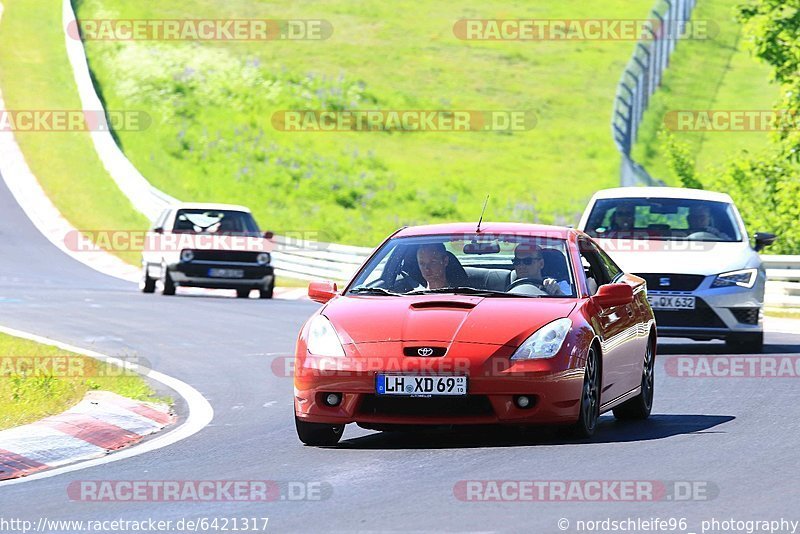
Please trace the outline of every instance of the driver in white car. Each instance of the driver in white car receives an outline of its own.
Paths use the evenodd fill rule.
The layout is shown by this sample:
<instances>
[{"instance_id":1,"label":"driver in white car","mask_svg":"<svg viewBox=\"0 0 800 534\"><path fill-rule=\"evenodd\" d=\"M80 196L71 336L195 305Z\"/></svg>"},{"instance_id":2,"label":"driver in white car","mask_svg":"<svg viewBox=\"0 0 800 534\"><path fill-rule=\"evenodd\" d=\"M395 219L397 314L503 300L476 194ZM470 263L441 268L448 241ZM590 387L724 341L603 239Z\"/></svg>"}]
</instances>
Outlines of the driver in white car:
<instances>
[{"instance_id":1,"label":"driver in white car","mask_svg":"<svg viewBox=\"0 0 800 534\"><path fill-rule=\"evenodd\" d=\"M689 235L696 233L708 233L719 239L726 240L730 240L730 237L725 234L714 227L714 225L709 206L703 205L695 205L690 208L687 217L688 228Z\"/></svg>"},{"instance_id":2,"label":"driver in white car","mask_svg":"<svg viewBox=\"0 0 800 534\"><path fill-rule=\"evenodd\" d=\"M554 296L571 294L570 284L566 281L559 282L552 278L543 278L542 271L544 264L544 259L541 247L531 244L521 243L515 249L513 262L516 278L512 281L512 285L518 281L524 279L544 290L549 295Z\"/></svg>"}]
</instances>

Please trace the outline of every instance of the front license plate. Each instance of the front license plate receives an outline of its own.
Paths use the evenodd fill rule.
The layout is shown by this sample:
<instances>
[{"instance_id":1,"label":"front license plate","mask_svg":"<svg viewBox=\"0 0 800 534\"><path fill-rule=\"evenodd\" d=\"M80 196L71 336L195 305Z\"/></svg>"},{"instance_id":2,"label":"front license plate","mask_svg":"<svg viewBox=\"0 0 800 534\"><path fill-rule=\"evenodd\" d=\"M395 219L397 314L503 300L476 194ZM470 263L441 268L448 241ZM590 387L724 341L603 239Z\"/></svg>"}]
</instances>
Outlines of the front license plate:
<instances>
[{"instance_id":1,"label":"front license plate","mask_svg":"<svg viewBox=\"0 0 800 534\"><path fill-rule=\"evenodd\" d=\"M208 272L208 277L221 278L244 278L244 270L240 269L211 268Z\"/></svg>"},{"instance_id":2,"label":"front license plate","mask_svg":"<svg viewBox=\"0 0 800 534\"><path fill-rule=\"evenodd\" d=\"M445 396L461 396L467 394L467 376L428 376L406 375L390 375L378 374L376 378L376 393L380 395Z\"/></svg>"},{"instance_id":3,"label":"front license plate","mask_svg":"<svg viewBox=\"0 0 800 534\"><path fill-rule=\"evenodd\" d=\"M687 309L691 310L695 309L695 297L691 296L658 295L657 295L648 295L648 300L653 310L682 310Z\"/></svg>"}]
</instances>

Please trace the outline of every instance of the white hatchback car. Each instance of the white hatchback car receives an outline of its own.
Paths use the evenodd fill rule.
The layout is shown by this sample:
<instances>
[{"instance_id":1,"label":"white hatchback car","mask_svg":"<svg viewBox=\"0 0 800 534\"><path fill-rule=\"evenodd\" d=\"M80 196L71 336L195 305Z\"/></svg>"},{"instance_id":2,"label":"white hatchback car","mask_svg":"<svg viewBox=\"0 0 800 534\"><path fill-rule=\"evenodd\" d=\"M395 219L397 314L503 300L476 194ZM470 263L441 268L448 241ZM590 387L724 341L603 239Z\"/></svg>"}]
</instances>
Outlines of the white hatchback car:
<instances>
[{"instance_id":1,"label":"white hatchback car","mask_svg":"<svg viewBox=\"0 0 800 534\"><path fill-rule=\"evenodd\" d=\"M777 236L766 233L756 233L752 247L740 215L729 195L701 190L661 187L627 187L599 191L593 196L578 225L610 254L624 271L638 275L647 281L648 298L655 313L659 336L691 338L697 340L724 339L730 351L761 352L763 345L762 313L766 276L758 251L771 244Z\"/></svg>"},{"instance_id":2,"label":"white hatchback car","mask_svg":"<svg viewBox=\"0 0 800 534\"><path fill-rule=\"evenodd\" d=\"M274 270L271 264L272 232L262 232L248 208L236 205L197 203L182 203L167 207L154 222L146 237L142 257L142 274L139 288L146 293L153 293L159 284L164 295L174 295L178 286L236 290L238 298L247 298L253 289L258 289L260 298L272 298L275 284Z\"/></svg>"}]
</instances>

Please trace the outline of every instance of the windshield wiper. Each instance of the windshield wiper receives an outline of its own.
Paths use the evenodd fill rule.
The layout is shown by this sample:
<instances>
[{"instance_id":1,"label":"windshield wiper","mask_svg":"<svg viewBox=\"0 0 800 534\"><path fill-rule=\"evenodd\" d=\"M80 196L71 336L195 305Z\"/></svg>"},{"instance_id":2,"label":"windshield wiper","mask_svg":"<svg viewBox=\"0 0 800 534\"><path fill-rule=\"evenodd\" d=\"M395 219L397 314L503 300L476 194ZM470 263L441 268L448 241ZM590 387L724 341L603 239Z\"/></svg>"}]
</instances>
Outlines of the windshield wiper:
<instances>
[{"instance_id":1,"label":"windshield wiper","mask_svg":"<svg viewBox=\"0 0 800 534\"><path fill-rule=\"evenodd\" d=\"M360 294L381 295L398 296L402 295L398 293L391 292L383 288L375 287L357 287L347 292L350 294Z\"/></svg>"},{"instance_id":2,"label":"windshield wiper","mask_svg":"<svg viewBox=\"0 0 800 534\"><path fill-rule=\"evenodd\" d=\"M510 294L505 292L485 289L480 289L463 286L459 287L454 287L431 289L421 289L413 290L405 295L437 294L448 293L482 296L493 297L528 297L531 295Z\"/></svg>"}]
</instances>

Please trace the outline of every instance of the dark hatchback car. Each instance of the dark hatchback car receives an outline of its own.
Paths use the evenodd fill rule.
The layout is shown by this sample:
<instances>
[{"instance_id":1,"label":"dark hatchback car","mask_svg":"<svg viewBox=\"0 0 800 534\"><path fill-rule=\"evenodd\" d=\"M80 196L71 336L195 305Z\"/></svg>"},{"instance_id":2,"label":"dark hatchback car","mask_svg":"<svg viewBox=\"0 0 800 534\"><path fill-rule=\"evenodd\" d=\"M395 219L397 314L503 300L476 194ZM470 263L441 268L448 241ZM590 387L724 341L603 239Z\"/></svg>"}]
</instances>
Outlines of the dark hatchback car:
<instances>
[{"instance_id":1,"label":"dark hatchback car","mask_svg":"<svg viewBox=\"0 0 800 534\"><path fill-rule=\"evenodd\" d=\"M139 288L146 293L153 293L158 288L163 295L174 295L177 287L196 287L216 289L235 289L238 298L247 298L254 289L258 290L260 298L272 298L275 284L274 270L271 264L272 232L261 232L249 209L237 205L185 203L171 206L163 211L147 234L142 255L142 274Z\"/></svg>"}]
</instances>

